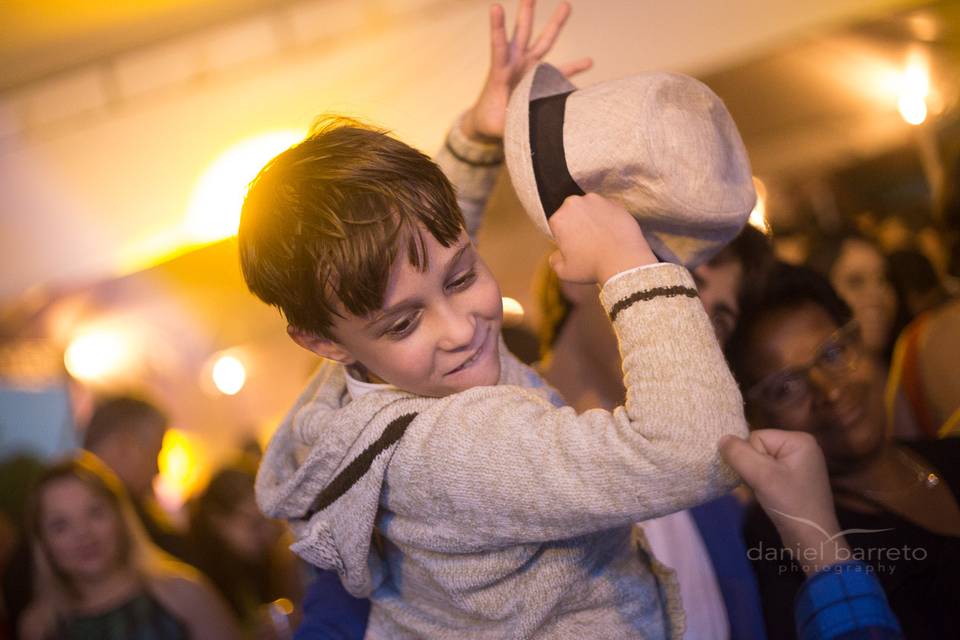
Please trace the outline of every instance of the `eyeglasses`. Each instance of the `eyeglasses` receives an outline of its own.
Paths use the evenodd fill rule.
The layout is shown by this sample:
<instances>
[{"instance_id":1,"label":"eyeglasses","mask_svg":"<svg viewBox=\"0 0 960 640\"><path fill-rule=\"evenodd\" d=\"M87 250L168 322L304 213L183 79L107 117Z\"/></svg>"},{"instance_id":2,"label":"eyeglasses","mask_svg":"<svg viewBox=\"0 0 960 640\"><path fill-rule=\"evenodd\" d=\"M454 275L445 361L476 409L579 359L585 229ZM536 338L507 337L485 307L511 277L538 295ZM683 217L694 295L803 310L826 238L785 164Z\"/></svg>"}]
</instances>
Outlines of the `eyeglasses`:
<instances>
[{"instance_id":1,"label":"eyeglasses","mask_svg":"<svg viewBox=\"0 0 960 640\"><path fill-rule=\"evenodd\" d=\"M823 375L834 380L838 379L855 370L861 353L860 331L857 321L851 321L835 332L818 347L815 357L806 365L787 368L769 375L751 387L746 394L747 400L755 403L772 412L781 412L795 409L813 395L813 383L810 376L811 370L816 369Z\"/></svg>"}]
</instances>

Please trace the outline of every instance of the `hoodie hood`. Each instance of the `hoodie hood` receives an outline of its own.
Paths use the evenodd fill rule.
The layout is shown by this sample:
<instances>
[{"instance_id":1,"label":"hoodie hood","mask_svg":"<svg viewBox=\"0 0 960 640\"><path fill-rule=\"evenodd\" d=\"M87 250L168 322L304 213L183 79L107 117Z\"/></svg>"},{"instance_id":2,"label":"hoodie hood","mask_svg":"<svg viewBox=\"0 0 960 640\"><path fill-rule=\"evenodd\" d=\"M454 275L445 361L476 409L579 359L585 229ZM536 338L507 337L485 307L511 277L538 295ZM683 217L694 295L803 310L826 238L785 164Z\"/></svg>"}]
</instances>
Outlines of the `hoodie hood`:
<instances>
[{"instance_id":1,"label":"hoodie hood","mask_svg":"<svg viewBox=\"0 0 960 640\"><path fill-rule=\"evenodd\" d=\"M289 521L297 540L290 549L306 561L320 568L337 571L348 591L359 597L367 597L383 578L383 559L373 544L373 531L386 467L399 439L396 435L397 427L406 425L396 420L417 414L427 400L395 389L377 390L352 401L347 391L344 368L337 363L325 361L272 437L257 475L256 494L259 507L268 516ZM384 436L391 423L396 426Z\"/></svg>"},{"instance_id":2,"label":"hoodie hood","mask_svg":"<svg viewBox=\"0 0 960 640\"><path fill-rule=\"evenodd\" d=\"M387 468L403 432L416 416L436 403L437 399L417 396L394 388L377 389L352 400L347 388L345 367L332 361L324 361L271 439L257 476L256 494L259 507L269 517L288 520L297 540L290 549L306 561L320 568L337 571L346 589L356 597L366 597L382 583L385 569L384 559L374 542L374 529ZM500 339L501 370L500 384L543 387L538 376L510 353ZM542 393L556 393L544 386Z\"/></svg>"}]
</instances>

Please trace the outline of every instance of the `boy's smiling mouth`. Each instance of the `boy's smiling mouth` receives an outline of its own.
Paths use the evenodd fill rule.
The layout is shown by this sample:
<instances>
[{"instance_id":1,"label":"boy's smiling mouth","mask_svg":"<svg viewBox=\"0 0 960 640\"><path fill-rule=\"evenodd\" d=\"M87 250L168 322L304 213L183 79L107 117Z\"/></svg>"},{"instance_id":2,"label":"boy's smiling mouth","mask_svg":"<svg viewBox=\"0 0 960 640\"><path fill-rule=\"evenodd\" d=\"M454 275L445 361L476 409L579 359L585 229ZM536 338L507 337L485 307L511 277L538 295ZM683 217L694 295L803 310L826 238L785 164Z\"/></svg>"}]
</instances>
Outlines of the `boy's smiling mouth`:
<instances>
[{"instance_id":1,"label":"boy's smiling mouth","mask_svg":"<svg viewBox=\"0 0 960 640\"><path fill-rule=\"evenodd\" d=\"M445 376L451 375L457 373L470 367L477 362L484 353L490 337L491 332L491 328L488 323L484 331L482 340L480 344L470 356L463 362L455 368L447 372Z\"/></svg>"}]
</instances>

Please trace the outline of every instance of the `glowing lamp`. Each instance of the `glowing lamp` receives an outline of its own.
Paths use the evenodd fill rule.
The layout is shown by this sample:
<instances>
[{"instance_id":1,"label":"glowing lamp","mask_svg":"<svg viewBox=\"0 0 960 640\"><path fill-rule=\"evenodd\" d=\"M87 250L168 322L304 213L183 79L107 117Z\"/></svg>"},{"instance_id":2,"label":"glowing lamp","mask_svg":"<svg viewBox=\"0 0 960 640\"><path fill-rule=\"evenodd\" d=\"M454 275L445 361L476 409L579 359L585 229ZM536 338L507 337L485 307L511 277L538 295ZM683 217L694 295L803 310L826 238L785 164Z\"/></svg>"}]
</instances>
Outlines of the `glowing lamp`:
<instances>
[{"instance_id":1,"label":"glowing lamp","mask_svg":"<svg viewBox=\"0 0 960 640\"><path fill-rule=\"evenodd\" d=\"M525 312L521 304L517 300L510 297L503 297L502 300L504 323L507 326L515 326L521 323L524 317Z\"/></svg>"},{"instance_id":2,"label":"glowing lamp","mask_svg":"<svg viewBox=\"0 0 960 640\"><path fill-rule=\"evenodd\" d=\"M243 141L229 148L212 163L199 180L194 190L184 224L184 230L189 238L197 242L212 242L235 235L239 224L241 208L249 184L268 161L303 138L303 132L293 131L279 131L263 134Z\"/></svg>"},{"instance_id":3,"label":"glowing lamp","mask_svg":"<svg viewBox=\"0 0 960 640\"><path fill-rule=\"evenodd\" d=\"M749 216L748 223L762 232L766 235L770 235L771 229L766 216L766 207L767 191L764 183L758 178L754 177L753 180L757 195L756 203Z\"/></svg>"},{"instance_id":4,"label":"glowing lamp","mask_svg":"<svg viewBox=\"0 0 960 640\"><path fill-rule=\"evenodd\" d=\"M246 370L242 362L234 356L224 355L217 359L212 368L211 375L216 388L222 393L226 395L234 395L240 391L245 384L246 378Z\"/></svg>"},{"instance_id":5,"label":"glowing lamp","mask_svg":"<svg viewBox=\"0 0 960 640\"><path fill-rule=\"evenodd\" d=\"M123 336L116 332L105 330L93 330L77 336L70 343L64 352L64 363L69 373L78 380L86 382L101 382L123 371L127 366L129 359L129 346Z\"/></svg>"}]
</instances>

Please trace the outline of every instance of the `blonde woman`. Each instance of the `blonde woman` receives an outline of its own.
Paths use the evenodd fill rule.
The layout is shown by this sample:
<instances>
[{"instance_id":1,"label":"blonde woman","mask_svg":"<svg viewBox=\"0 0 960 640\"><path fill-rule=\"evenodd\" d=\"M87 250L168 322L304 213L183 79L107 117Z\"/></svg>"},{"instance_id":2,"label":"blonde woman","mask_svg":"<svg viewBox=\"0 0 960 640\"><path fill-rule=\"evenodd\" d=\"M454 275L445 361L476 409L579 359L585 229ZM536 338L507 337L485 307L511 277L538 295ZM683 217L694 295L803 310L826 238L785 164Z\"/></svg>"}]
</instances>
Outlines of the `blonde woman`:
<instances>
[{"instance_id":1,"label":"blonde woman","mask_svg":"<svg viewBox=\"0 0 960 640\"><path fill-rule=\"evenodd\" d=\"M46 470L34 488L28 505L27 526L34 554L35 596L20 622L20 636L26 640L138 638L144 640L176 640L192 638L214 640L238 637L238 631L225 605L189 566L176 562L149 542L117 478L98 458L88 453L81 453Z\"/></svg>"}]
</instances>

